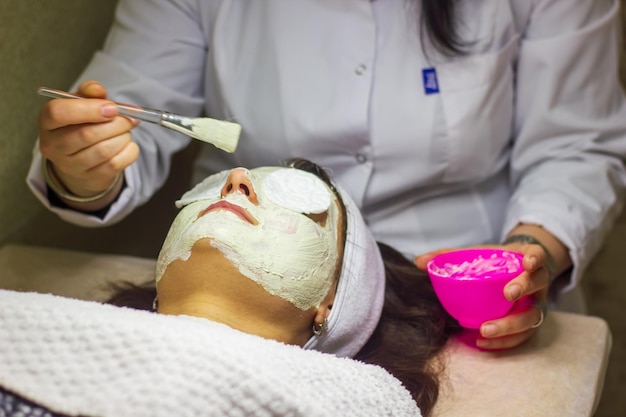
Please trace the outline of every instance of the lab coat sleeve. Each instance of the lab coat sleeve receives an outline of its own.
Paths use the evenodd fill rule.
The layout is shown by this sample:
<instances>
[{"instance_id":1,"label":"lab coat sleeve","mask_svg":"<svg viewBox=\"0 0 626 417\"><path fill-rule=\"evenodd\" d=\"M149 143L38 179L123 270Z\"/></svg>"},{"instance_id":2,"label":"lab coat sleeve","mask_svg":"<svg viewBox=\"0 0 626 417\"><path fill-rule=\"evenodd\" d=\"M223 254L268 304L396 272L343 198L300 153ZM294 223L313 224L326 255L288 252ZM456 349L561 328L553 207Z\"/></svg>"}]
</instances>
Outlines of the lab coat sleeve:
<instances>
[{"instance_id":1,"label":"lab coat sleeve","mask_svg":"<svg viewBox=\"0 0 626 417\"><path fill-rule=\"evenodd\" d=\"M146 0L121 0L118 4L115 19L103 49L97 52L74 85L74 90L81 81L91 79L98 80L107 88L109 99L160 109L190 117L202 115L204 100L203 81L208 42L209 9L215 2L203 2L199 6L196 1L182 0L157 2ZM183 135L153 124L142 122L132 132L132 138L140 147L140 158L125 171L126 187L118 199L110 208L104 218L65 209L51 207L46 194L46 188L41 172L41 157L36 147L27 182L39 200L66 221L84 226L102 226L118 222L139 206L145 203L163 185L169 174L172 155L189 144L190 139Z\"/></svg>"},{"instance_id":2,"label":"lab coat sleeve","mask_svg":"<svg viewBox=\"0 0 626 417\"><path fill-rule=\"evenodd\" d=\"M515 138L512 153L511 176L513 192L503 230L503 237L519 222L540 224L568 246L574 266L567 289L573 288L597 251L621 210L626 186L626 176L623 159L626 155L626 104L618 73L620 44L619 1L601 0L537 0L526 28L517 63L516 113L514 122Z\"/></svg>"}]
</instances>

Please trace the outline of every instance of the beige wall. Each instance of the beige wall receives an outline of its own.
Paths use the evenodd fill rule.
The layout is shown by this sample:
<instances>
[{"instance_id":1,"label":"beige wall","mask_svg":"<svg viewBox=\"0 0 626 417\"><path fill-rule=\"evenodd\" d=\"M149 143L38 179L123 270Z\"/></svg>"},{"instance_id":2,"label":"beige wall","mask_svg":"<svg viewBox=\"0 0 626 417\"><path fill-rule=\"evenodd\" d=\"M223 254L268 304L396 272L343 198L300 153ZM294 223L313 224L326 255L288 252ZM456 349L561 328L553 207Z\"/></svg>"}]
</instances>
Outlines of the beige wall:
<instances>
[{"instance_id":1,"label":"beige wall","mask_svg":"<svg viewBox=\"0 0 626 417\"><path fill-rule=\"evenodd\" d=\"M621 0L622 23L623 21L622 32L623 36L622 37L623 43L622 48L621 71L621 77L623 85L626 86L626 0Z\"/></svg>"},{"instance_id":2,"label":"beige wall","mask_svg":"<svg viewBox=\"0 0 626 417\"><path fill-rule=\"evenodd\" d=\"M188 183L188 175L179 176L176 185L171 180L151 203L141 208L125 221L115 226L101 229L84 229L65 223L47 211L32 195L24 182L37 132L36 120L39 107L46 99L35 94L36 88L41 85L62 89L68 88L90 58L94 50L100 47L108 29L116 2L112 0L0 0L0 95L0 201L0 243L21 243L155 257L174 212L173 200ZM178 164L189 165L192 149L178 156Z\"/></svg>"}]
</instances>

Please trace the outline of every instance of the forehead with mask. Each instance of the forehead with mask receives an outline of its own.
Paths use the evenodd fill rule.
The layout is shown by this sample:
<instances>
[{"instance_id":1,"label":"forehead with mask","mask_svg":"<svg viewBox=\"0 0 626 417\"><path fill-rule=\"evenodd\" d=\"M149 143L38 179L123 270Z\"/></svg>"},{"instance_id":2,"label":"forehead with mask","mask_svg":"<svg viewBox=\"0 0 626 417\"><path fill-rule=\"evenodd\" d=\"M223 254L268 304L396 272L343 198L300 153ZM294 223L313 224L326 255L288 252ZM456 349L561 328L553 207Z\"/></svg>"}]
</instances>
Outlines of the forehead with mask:
<instances>
[{"instance_id":1,"label":"forehead with mask","mask_svg":"<svg viewBox=\"0 0 626 417\"><path fill-rule=\"evenodd\" d=\"M301 310L318 308L334 283L341 250L341 233L340 226L343 221L340 203L327 184L315 175L295 168L265 167L250 170L239 168L214 174L185 194L177 204L182 208L171 227L158 258L156 279L158 283L166 274L169 265L175 261L185 261L189 259L196 244L206 242L221 253L236 269L240 274L262 286L269 294L282 298ZM211 269L209 264L206 279L211 280Z\"/></svg>"}]
</instances>

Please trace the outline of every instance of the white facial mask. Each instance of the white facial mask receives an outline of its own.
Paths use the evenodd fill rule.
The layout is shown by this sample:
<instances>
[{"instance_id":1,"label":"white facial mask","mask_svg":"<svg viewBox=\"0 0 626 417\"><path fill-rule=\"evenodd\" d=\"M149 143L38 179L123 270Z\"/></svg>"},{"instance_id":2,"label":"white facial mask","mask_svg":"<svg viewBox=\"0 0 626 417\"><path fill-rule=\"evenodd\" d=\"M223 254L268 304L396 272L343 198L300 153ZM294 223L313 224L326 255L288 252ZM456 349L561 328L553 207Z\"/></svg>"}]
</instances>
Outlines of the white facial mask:
<instances>
[{"instance_id":1,"label":"white facial mask","mask_svg":"<svg viewBox=\"0 0 626 417\"><path fill-rule=\"evenodd\" d=\"M254 205L247 196L240 192L231 193L220 199L220 191L228 179L229 171L216 174L208 178L183 196L178 203L185 206L173 222L158 259L156 280L159 281L170 263L178 259L185 261L190 257L193 245L200 239L211 238L211 244L236 266L243 275L263 286L265 290L290 302L302 310L318 307L326 296L332 284L337 258L338 223L340 212L329 188L315 175L293 168L259 168L249 171L249 178L258 200L258 205ZM324 227L301 213L322 213L328 211ZM253 224L234 212L243 210L259 224ZM224 206L204 213L206 209L217 203Z\"/></svg>"}]
</instances>

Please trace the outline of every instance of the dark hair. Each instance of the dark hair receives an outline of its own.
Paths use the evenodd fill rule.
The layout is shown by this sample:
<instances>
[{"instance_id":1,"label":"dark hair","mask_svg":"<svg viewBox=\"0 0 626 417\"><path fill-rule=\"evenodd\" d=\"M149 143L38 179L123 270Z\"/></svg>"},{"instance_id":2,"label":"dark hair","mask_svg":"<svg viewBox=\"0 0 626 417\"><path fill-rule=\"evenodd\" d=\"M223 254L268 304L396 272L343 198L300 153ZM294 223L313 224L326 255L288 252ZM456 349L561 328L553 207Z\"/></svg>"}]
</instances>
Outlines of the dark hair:
<instances>
[{"instance_id":1,"label":"dark hair","mask_svg":"<svg viewBox=\"0 0 626 417\"><path fill-rule=\"evenodd\" d=\"M156 289L154 281L150 281L139 285L129 282L113 283L109 285L109 290L112 294L106 303L121 307L127 307L139 310L154 311L153 304L157 295Z\"/></svg>"},{"instance_id":2,"label":"dark hair","mask_svg":"<svg viewBox=\"0 0 626 417\"><path fill-rule=\"evenodd\" d=\"M437 400L439 391L439 378L444 365L439 355L442 351L449 337L460 329L459 323L447 313L438 300L428 276L396 250L387 245L379 243L386 274L385 299L380 320L373 334L355 358L364 362L379 365L398 378L412 395L424 416L429 416Z\"/></svg>"},{"instance_id":3,"label":"dark hair","mask_svg":"<svg viewBox=\"0 0 626 417\"><path fill-rule=\"evenodd\" d=\"M420 26L422 29L421 38L423 43L424 34L437 50L445 55L454 55L463 54L467 45L460 37L458 31L458 23L456 19L457 15L456 13L458 0L421 0Z\"/></svg>"}]
</instances>

